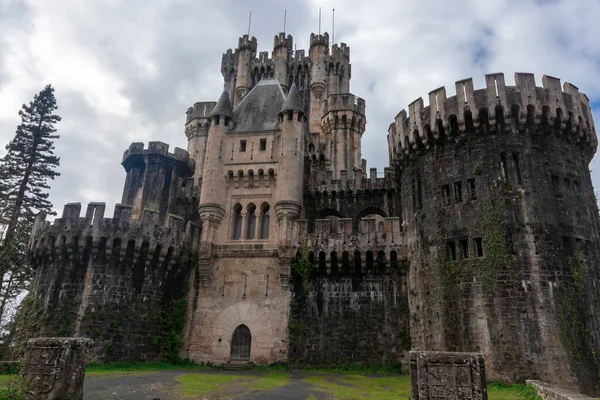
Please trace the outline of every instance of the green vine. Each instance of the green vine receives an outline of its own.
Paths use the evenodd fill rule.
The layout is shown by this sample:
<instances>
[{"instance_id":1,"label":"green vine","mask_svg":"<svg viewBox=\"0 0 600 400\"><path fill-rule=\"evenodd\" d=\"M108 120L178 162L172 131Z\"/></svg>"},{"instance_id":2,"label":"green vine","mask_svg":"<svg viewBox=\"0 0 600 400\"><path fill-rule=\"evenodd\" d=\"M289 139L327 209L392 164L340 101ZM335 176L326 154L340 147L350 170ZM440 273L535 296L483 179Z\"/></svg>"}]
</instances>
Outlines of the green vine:
<instances>
[{"instance_id":1,"label":"green vine","mask_svg":"<svg viewBox=\"0 0 600 400\"><path fill-rule=\"evenodd\" d=\"M502 212L496 207L493 201L488 207L482 220L482 226L484 246L484 256L479 273L484 289L489 290L494 287L496 280L497 271L512 269L511 255L507 245L506 231L503 226L503 219Z\"/></svg>"},{"instance_id":2,"label":"green vine","mask_svg":"<svg viewBox=\"0 0 600 400\"><path fill-rule=\"evenodd\" d=\"M596 363L596 368L598 368L597 361L597 356L594 352L594 347L592 343L589 343L590 337L585 321L587 320L584 303L586 294L587 274L587 264L580 258L580 254L576 252L574 257L568 257L567 261L570 273L569 277L558 284L556 290L556 295L558 302L558 318L561 331L561 338L571 357L575 368L578 369L585 366L589 361ZM592 360L589 360L588 349L591 349Z\"/></svg>"},{"instance_id":3,"label":"green vine","mask_svg":"<svg viewBox=\"0 0 600 400\"><path fill-rule=\"evenodd\" d=\"M308 294L308 290L310 279L313 273L313 269L309 259L309 249L307 244L302 244L300 247L300 258L294 260L292 264L292 269L295 274L302 279L303 286L305 295Z\"/></svg>"}]
</instances>

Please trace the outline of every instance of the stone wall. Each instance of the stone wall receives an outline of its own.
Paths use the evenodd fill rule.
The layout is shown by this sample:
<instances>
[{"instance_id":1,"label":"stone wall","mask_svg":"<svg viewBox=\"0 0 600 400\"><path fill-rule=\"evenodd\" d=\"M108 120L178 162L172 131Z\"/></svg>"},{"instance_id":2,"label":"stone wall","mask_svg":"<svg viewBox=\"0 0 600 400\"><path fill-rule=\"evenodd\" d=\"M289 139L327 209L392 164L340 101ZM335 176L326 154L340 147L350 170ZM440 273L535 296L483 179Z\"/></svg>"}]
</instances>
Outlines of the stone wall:
<instances>
[{"instance_id":1,"label":"stone wall","mask_svg":"<svg viewBox=\"0 0 600 400\"><path fill-rule=\"evenodd\" d=\"M39 218L32 234L31 259L36 272L30 296L26 301L21 334L25 337L56 336L82 336L95 340L90 356L92 361L105 361L125 359L151 360L165 355L167 339L164 330L174 301L182 297L186 288L185 281L195 262L194 249L191 241L192 235L186 235L179 218L169 218L167 227L158 226L155 221L135 222L130 220L131 206L117 205L114 218L104 219L104 203L91 203L84 218L79 217L81 205L75 203L66 206L62 217L51 224Z\"/></svg>"},{"instance_id":2,"label":"stone wall","mask_svg":"<svg viewBox=\"0 0 600 400\"><path fill-rule=\"evenodd\" d=\"M393 271L389 270L383 273L371 271L368 275L356 275L349 271L351 275L318 275L312 278L305 292L302 277L295 276L289 328L289 364L295 367L310 366L345 366L353 364L375 366L387 366L396 367L407 365L410 346L410 338L408 330L408 302L406 290L405 271L398 267Z\"/></svg>"},{"instance_id":3,"label":"stone wall","mask_svg":"<svg viewBox=\"0 0 600 400\"><path fill-rule=\"evenodd\" d=\"M588 166L590 158L586 145L569 140L556 125L543 121L539 124L482 126L458 137L441 139L433 149L417 152L401 169L400 179L409 256L411 263L409 278L411 334L415 350L481 351L487 360L490 380L521 381L530 377L546 380L596 393L600 390L598 379L599 355L593 350L600 348L600 318L598 285L600 278L598 246L600 227Z\"/></svg>"},{"instance_id":4,"label":"stone wall","mask_svg":"<svg viewBox=\"0 0 600 400\"><path fill-rule=\"evenodd\" d=\"M210 260L211 278L198 286L195 294L190 292L187 321L184 339L186 344L182 355L198 362L226 363L230 361L232 337L235 329L244 324L251 332L251 349L249 361L260 364L268 364L287 361L287 331L290 297L289 287L281 284L280 277L279 261L276 250L267 250L257 249L250 245L231 245L228 250L219 251L217 258Z\"/></svg>"}]
</instances>

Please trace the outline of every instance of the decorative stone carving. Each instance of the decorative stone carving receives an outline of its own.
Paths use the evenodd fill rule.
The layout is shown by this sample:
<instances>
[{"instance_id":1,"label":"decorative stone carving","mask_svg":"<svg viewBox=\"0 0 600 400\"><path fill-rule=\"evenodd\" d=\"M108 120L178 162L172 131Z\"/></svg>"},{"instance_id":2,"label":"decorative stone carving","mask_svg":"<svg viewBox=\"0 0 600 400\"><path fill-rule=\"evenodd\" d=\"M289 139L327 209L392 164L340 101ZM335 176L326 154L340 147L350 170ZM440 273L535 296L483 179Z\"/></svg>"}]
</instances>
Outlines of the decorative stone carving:
<instances>
[{"instance_id":1,"label":"decorative stone carving","mask_svg":"<svg viewBox=\"0 0 600 400\"><path fill-rule=\"evenodd\" d=\"M93 344L92 339L82 338L35 338L28 341L24 359L22 364L21 377L28 385L27 400L60 400L64 399L79 400L83 399L83 385L85 373L86 357Z\"/></svg>"},{"instance_id":2,"label":"decorative stone carving","mask_svg":"<svg viewBox=\"0 0 600 400\"><path fill-rule=\"evenodd\" d=\"M477 400L487 400L487 393L485 373L485 363L481 353L440 352L410 351L410 358L411 396L412 400L433 400L454 399Z\"/></svg>"}]
</instances>

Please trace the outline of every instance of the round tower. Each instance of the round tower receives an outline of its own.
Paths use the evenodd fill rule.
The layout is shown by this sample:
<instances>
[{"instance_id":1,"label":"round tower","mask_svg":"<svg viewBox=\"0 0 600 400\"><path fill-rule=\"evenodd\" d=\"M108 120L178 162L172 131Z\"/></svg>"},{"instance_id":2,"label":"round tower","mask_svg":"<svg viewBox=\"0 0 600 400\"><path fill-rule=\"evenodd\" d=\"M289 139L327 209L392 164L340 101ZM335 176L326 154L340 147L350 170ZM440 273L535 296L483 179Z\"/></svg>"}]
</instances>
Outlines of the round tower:
<instances>
[{"instance_id":1,"label":"round tower","mask_svg":"<svg viewBox=\"0 0 600 400\"><path fill-rule=\"evenodd\" d=\"M234 105L237 107L245 95L251 88L251 64L255 57L257 50L257 40L253 36L251 40L248 35L243 35L239 40L238 47L236 51L237 55L237 72L235 90Z\"/></svg>"},{"instance_id":2,"label":"round tower","mask_svg":"<svg viewBox=\"0 0 600 400\"><path fill-rule=\"evenodd\" d=\"M323 110L322 127L325 137L330 138L328 145L329 151L326 156L330 160L334 179L340 179L342 170L351 171L361 169L361 145L362 135L365 130L365 100L349 93L343 94L329 95L324 102Z\"/></svg>"},{"instance_id":3,"label":"round tower","mask_svg":"<svg viewBox=\"0 0 600 400\"><path fill-rule=\"evenodd\" d=\"M184 149L175 148L173 153L168 153L169 145L161 142L149 142L148 149L144 149L144 143L132 143L129 148L124 152L122 164L127 173L121 203L132 206L132 219L141 220L146 209L159 214L160 224L164 221L171 208L184 181L194 174L195 162Z\"/></svg>"},{"instance_id":4,"label":"round tower","mask_svg":"<svg viewBox=\"0 0 600 400\"><path fill-rule=\"evenodd\" d=\"M566 83L562 89L559 79L543 76L543 87L536 87L533 74L515 74L516 87L505 86L503 74L486 75L486 89L474 90L471 78L456 82L456 96L446 98L445 88L431 91L427 108L420 98L398 115L389 132L390 152L400 186L410 264L408 284L413 350L477 351L484 353L489 379L514 382L540 378L562 386L575 386L589 394L599 394L600 330L599 257L600 223L588 166L596 150L597 140L588 100L575 86Z\"/></svg>"},{"instance_id":5,"label":"round tower","mask_svg":"<svg viewBox=\"0 0 600 400\"><path fill-rule=\"evenodd\" d=\"M196 167L194 173L194 178L195 182L201 181L203 173L209 126L208 120L217 102L198 102L188 109L186 119L185 132L188 142L187 151L194 160Z\"/></svg>"},{"instance_id":6,"label":"round tower","mask_svg":"<svg viewBox=\"0 0 600 400\"><path fill-rule=\"evenodd\" d=\"M291 57L291 52L293 48L293 39L291 35L286 36L283 32L275 36L274 41L273 61L275 65L274 70L274 77L278 79L281 86L287 91L288 87L288 77L289 61Z\"/></svg>"},{"instance_id":7,"label":"round tower","mask_svg":"<svg viewBox=\"0 0 600 400\"><path fill-rule=\"evenodd\" d=\"M274 207L280 226L280 247L290 247L291 241L290 221L298 218L302 207L304 176L304 145L303 141L304 133L304 113L296 85L293 83L280 113L280 123L281 135L278 159L278 173L276 191L276 202Z\"/></svg>"},{"instance_id":8,"label":"round tower","mask_svg":"<svg viewBox=\"0 0 600 400\"><path fill-rule=\"evenodd\" d=\"M224 91L221 95L209 118L209 125L205 159L199 208L200 217L203 222L203 226L202 235L203 241L211 241L212 230L207 224L209 222L213 223L210 227L216 229L220 223L224 215L225 211L224 201L226 193L226 183L223 170L224 160L223 153L224 151L223 144L225 133L233 126L233 112L228 92Z\"/></svg>"},{"instance_id":9,"label":"round tower","mask_svg":"<svg viewBox=\"0 0 600 400\"><path fill-rule=\"evenodd\" d=\"M310 93L310 114L309 128L310 132L318 132L321 118L323 114L322 109L322 101L326 95L327 83L327 58L329 54L329 37L328 33L316 35L311 32L310 41L310 45L309 56L312 63L311 70Z\"/></svg>"}]
</instances>

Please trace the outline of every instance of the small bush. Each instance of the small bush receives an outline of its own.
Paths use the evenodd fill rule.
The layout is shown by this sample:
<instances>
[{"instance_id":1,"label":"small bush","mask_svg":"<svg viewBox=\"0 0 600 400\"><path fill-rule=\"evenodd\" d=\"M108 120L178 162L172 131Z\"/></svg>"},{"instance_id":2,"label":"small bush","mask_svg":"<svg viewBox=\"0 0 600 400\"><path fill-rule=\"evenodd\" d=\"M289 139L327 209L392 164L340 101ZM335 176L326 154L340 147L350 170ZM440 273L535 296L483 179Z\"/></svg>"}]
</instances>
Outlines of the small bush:
<instances>
[{"instance_id":1,"label":"small bush","mask_svg":"<svg viewBox=\"0 0 600 400\"><path fill-rule=\"evenodd\" d=\"M0 400L26 400L26 386L22 380L18 375L12 375L9 379L5 387L0 387Z\"/></svg>"}]
</instances>

